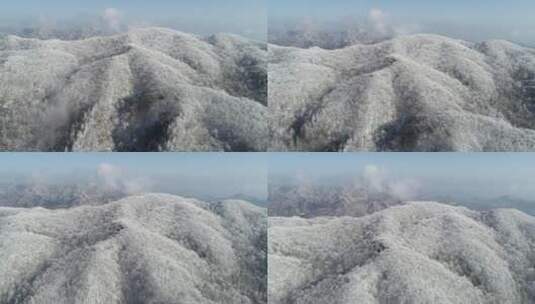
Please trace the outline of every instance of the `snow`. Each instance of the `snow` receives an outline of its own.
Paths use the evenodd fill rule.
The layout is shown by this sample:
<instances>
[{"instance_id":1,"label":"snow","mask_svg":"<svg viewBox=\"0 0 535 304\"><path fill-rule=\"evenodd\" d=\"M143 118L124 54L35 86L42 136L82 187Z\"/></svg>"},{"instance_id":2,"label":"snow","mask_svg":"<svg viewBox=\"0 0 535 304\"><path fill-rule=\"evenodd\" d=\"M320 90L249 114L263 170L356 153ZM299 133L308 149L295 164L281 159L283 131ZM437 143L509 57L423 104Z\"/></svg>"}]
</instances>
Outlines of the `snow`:
<instances>
[{"instance_id":1,"label":"snow","mask_svg":"<svg viewBox=\"0 0 535 304\"><path fill-rule=\"evenodd\" d=\"M266 90L267 66L265 45L233 35L221 34L205 38L162 28L140 28L124 34L71 41L30 39L8 36L0 51L0 149L12 151L28 150L49 151L241 151L267 150Z\"/></svg>"},{"instance_id":2,"label":"snow","mask_svg":"<svg viewBox=\"0 0 535 304\"><path fill-rule=\"evenodd\" d=\"M501 41L493 41L477 44L431 34L401 35L401 36L371 44L358 44L331 50L314 47L307 49L269 45L269 93L271 150L276 151L531 151L535 149L535 115L529 90L522 88L535 77L535 50Z\"/></svg>"},{"instance_id":3,"label":"snow","mask_svg":"<svg viewBox=\"0 0 535 304\"><path fill-rule=\"evenodd\" d=\"M85 206L52 210L41 208L0 208L0 302L12 303L154 303L266 303L266 275L263 271L267 252L258 246L264 239L267 227L265 210L244 202L231 201L211 204L197 200L164 194L144 194L129 197L108 204L97 206Z\"/></svg>"},{"instance_id":4,"label":"snow","mask_svg":"<svg viewBox=\"0 0 535 304\"><path fill-rule=\"evenodd\" d=\"M409 202L362 217L322 217L311 219L274 217L269 219L269 293L270 303L366 303L533 303L535 296L533 292L535 251L535 218L515 210L501 209L483 212L431 202Z\"/></svg>"}]
</instances>

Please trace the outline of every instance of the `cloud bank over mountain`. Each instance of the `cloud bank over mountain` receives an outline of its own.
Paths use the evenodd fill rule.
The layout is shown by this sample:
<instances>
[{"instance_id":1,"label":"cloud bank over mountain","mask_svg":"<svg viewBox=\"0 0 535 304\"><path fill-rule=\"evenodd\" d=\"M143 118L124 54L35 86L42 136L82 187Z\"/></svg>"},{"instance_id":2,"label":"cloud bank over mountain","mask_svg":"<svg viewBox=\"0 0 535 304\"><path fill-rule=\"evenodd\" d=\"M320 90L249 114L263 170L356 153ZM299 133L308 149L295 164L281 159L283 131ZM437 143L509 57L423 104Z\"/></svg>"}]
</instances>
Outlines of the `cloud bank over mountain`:
<instances>
[{"instance_id":1,"label":"cloud bank over mountain","mask_svg":"<svg viewBox=\"0 0 535 304\"><path fill-rule=\"evenodd\" d=\"M148 178L128 176L128 173L121 167L108 163L101 163L97 169L97 175L103 189L113 191L119 191L128 194L138 194L144 192L149 192L151 188L151 180Z\"/></svg>"},{"instance_id":2,"label":"cloud bank over mountain","mask_svg":"<svg viewBox=\"0 0 535 304\"><path fill-rule=\"evenodd\" d=\"M84 205L102 205L132 195L155 191L160 180L148 175L142 177L134 175L126 168L104 162L96 168L95 172L82 172L59 175L36 171L22 180L0 183L0 206L23 208L39 207L52 209L73 207Z\"/></svg>"},{"instance_id":3,"label":"cloud bank over mountain","mask_svg":"<svg viewBox=\"0 0 535 304\"><path fill-rule=\"evenodd\" d=\"M269 183L269 216L298 216L308 218L323 216L362 216L400 204L404 201L417 198L420 193L420 183L417 179L407 178L397 178L393 176L384 168L369 163L364 168L362 173L355 178L345 178L343 182L338 182L333 184L327 183L323 180L315 180L305 174L298 174L294 180L288 180L280 177L271 179Z\"/></svg>"}]
</instances>

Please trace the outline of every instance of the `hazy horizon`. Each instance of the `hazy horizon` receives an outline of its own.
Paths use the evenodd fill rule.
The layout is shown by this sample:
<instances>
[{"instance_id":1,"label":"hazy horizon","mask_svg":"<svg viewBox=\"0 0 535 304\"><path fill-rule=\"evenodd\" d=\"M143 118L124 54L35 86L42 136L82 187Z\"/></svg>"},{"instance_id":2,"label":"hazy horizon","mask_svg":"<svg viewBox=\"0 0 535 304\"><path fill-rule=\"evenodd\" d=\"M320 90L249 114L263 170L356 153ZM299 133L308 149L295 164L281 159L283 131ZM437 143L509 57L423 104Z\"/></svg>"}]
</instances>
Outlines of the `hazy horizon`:
<instances>
[{"instance_id":1,"label":"hazy horizon","mask_svg":"<svg viewBox=\"0 0 535 304\"><path fill-rule=\"evenodd\" d=\"M200 35L208 35L218 33L232 33L258 40L265 40L267 21L265 0L230 0L223 3L215 0L202 0L193 2L182 0L158 0L149 2L136 0L132 1L122 0L99 0L87 2L60 0L47 1L46 5L36 0L22 0L3 4L0 14L0 33L4 29L21 29L35 27L73 27L83 25L94 25L100 22L102 26L108 27L112 30L121 31L126 28L152 26L167 27L177 30Z\"/></svg>"},{"instance_id":2,"label":"hazy horizon","mask_svg":"<svg viewBox=\"0 0 535 304\"><path fill-rule=\"evenodd\" d=\"M276 27L284 22L337 23L342 26L355 21L369 23L372 28L379 31L391 31L398 34L431 33L477 42L496 39L503 39L530 46L535 46L535 22L531 15L535 8L535 2L520 0L509 2L493 0L485 2L481 0L468 2L459 0L444 2L433 2L418 0L402 1L385 0L377 1L368 0L362 1L336 0L332 1L320 0L301 0L291 1L275 0L268 3L268 23L270 27Z\"/></svg>"},{"instance_id":3,"label":"hazy horizon","mask_svg":"<svg viewBox=\"0 0 535 304\"><path fill-rule=\"evenodd\" d=\"M0 14L0 33L14 29L64 27L101 23L113 29L152 26L166 27L203 36L222 32L235 34L262 41L267 40L267 31L288 22L307 23L331 23L341 27L365 23L370 25L371 30L390 31L396 34L431 33L477 42L496 39L502 39L528 46L535 47L535 23L530 13L535 10L535 4L529 1L517 0L513 3L494 0L483 2L482 0L467 2L458 0L441 3L416 0L405 1L401 3L391 0L374 1L370 0L355 2L347 0L302 0L290 1L276 0L269 2L265 0L233 0L221 2L215 0L185 1L156 0L151 2L119 0L99 0L88 2L57 0L48 1L46 6L36 0L21 0L3 4Z\"/></svg>"},{"instance_id":4,"label":"hazy horizon","mask_svg":"<svg viewBox=\"0 0 535 304\"><path fill-rule=\"evenodd\" d=\"M391 184L403 189L409 200L425 198L442 198L457 199L460 203L472 199L493 199L506 196L535 202L535 169L535 155L527 153L353 153L349 154L327 153L311 153L295 155L290 153L279 153L269 155L269 182L274 184L279 183L297 183L304 182L329 186L339 186L358 181L360 177L370 178L377 182Z\"/></svg>"},{"instance_id":5,"label":"hazy horizon","mask_svg":"<svg viewBox=\"0 0 535 304\"><path fill-rule=\"evenodd\" d=\"M119 184L123 187L132 188L132 193L145 192L160 192L203 199L216 199L232 197L237 195L249 197L259 200L265 200L267 196L267 171L265 155L261 153L257 154L249 154L235 153L230 154L218 153L76 153L72 154L58 153L6 153L0 156L0 184L27 183L50 184L55 185L85 183L89 181L96 181L113 186Z\"/></svg>"}]
</instances>

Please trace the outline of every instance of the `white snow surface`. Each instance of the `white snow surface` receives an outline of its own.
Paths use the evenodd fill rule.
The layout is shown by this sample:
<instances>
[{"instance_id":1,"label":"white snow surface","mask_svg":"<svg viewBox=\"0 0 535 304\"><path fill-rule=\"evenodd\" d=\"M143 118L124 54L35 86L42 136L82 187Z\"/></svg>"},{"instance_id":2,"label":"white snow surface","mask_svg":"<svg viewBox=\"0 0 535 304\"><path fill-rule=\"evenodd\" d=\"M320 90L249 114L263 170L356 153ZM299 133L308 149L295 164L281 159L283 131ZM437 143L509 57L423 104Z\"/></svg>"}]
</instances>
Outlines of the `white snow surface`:
<instances>
[{"instance_id":1,"label":"white snow surface","mask_svg":"<svg viewBox=\"0 0 535 304\"><path fill-rule=\"evenodd\" d=\"M268 293L269 303L275 304L284 303L327 303L332 304L355 303L367 304L406 303L416 304L433 303L441 304L466 303L535 303L535 218L513 209L500 209L484 212L472 211L463 207L455 207L434 202L410 202L362 217L322 217L311 219L292 217L269 217L268 244Z\"/></svg>"},{"instance_id":2,"label":"white snow surface","mask_svg":"<svg viewBox=\"0 0 535 304\"><path fill-rule=\"evenodd\" d=\"M84 206L67 209L21 208L0 208L0 303L70 304L79 303L95 304L130 303L243 303L266 303L265 245L263 251L256 246L265 241L267 223L265 210L243 201L226 201L214 204L165 194L145 194L126 198L101 206Z\"/></svg>"},{"instance_id":3,"label":"white snow surface","mask_svg":"<svg viewBox=\"0 0 535 304\"><path fill-rule=\"evenodd\" d=\"M401 35L375 44L358 44L334 50L329 50L313 47L308 49L268 45L268 69L271 151L297 150L302 151L535 151L535 50L503 41L473 43L430 34Z\"/></svg>"},{"instance_id":4,"label":"white snow surface","mask_svg":"<svg viewBox=\"0 0 535 304\"><path fill-rule=\"evenodd\" d=\"M249 151L266 150L267 143L266 68L266 44L229 34L219 34L204 38L164 28L139 28L124 34L73 41L42 40L9 36L0 39L0 150L19 151L232 151Z\"/></svg>"}]
</instances>

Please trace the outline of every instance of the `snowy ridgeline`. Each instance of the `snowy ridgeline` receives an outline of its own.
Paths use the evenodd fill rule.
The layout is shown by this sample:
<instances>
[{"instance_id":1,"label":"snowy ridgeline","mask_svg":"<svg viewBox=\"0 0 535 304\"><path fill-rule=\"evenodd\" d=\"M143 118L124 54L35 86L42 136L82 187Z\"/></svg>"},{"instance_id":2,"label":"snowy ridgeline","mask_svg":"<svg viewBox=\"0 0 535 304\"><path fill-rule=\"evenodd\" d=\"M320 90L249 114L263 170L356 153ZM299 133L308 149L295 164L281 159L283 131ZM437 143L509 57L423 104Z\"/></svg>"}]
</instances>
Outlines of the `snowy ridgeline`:
<instances>
[{"instance_id":1,"label":"snowy ridgeline","mask_svg":"<svg viewBox=\"0 0 535 304\"><path fill-rule=\"evenodd\" d=\"M358 43L338 49L330 50L313 47L309 49L269 45L268 99L270 111L271 149L275 151L297 150L305 151L535 151L535 91L533 85L535 78L535 50L503 41L472 43L436 35L417 34L400 36L373 43Z\"/></svg>"},{"instance_id":2,"label":"snowy ridgeline","mask_svg":"<svg viewBox=\"0 0 535 304\"><path fill-rule=\"evenodd\" d=\"M426 303L449 304L480 303L529 304L535 302L535 218L513 209L500 209L482 212L430 202L410 202L361 217L320 217L312 219L269 217L268 248L268 296L271 304L288 303L332 304L355 303Z\"/></svg>"},{"instance_id":3,"label":"snowy ridgeline","mask_svg":"<svg viewBox=\"0 0 535 304\"><path fill-rule=\"evenodd\" d=\"M102 303L228 303L259 304L267 302L267 220L265 210L242 201L226 201L215 204L163 194L147 194L138 196L133 196L101 206L87 206L52 210L40 208L0 208L0 303L41 303L45 304Z\"/></svg>"},{"instance_id":4,"label":"snowy ridgeline","mask_svg":"<svg viewBox=\"0 0 535 304\"><path fill-rule=\"evenodd\" d=\"M249 40L235 35L219 34L204 38L163 28L140 28L124 34L71 41L30 39L10 36L0 38L0 150L21 151L35 150L42 151L160 151L263 151L267 149L267 44Z\"/></svg>"}]
</instances>

